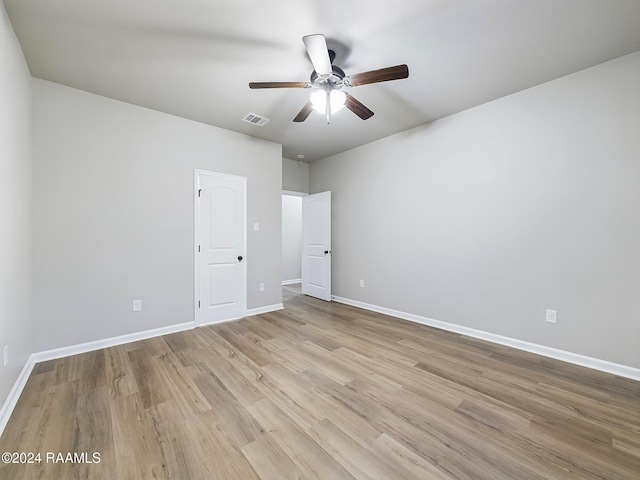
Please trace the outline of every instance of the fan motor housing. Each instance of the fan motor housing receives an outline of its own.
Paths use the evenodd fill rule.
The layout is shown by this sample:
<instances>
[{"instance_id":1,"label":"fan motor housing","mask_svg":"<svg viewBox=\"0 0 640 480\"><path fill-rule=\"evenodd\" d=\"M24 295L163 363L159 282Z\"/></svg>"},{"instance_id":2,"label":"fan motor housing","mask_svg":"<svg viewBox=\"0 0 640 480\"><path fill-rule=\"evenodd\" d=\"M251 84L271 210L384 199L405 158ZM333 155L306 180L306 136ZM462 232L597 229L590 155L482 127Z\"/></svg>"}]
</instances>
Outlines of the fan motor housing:
<instances>
[{"instance_id":1,"label":"fan motor housing","mask_svg":"<svg viewBox=\"0 0 640 480\"><path fill-rule=\"evenodd\" d=\"M327 77L322 77L317 74L315 70L311 73L310 82L315 86L320 86L328 83L334 86L342 85L343 80L345 76L345 72L338 66L332 65L332 74Z\"/></svg>"}]
</instances>

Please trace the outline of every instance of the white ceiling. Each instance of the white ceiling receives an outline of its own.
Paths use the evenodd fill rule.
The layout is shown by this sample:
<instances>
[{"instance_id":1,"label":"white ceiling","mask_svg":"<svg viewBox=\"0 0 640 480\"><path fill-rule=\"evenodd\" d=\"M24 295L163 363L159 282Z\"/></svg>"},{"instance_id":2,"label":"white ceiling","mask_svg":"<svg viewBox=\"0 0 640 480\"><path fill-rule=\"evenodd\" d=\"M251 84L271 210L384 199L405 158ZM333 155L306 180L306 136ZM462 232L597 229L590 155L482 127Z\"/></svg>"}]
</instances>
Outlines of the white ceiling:
<instances>
[{"instance_id":1,"label":"white ceiling","mask_svg":"<svg viewBox=\"0 0 640 480\"><path fill-rule=\"evenodd\" d=\"M90 92L280 143L285 157L296 159L301 153L308 162L343 151L635 51L640 50L640 0L183 0L3 0L33 76ZM313 33L323 33L337 53L336 63L349 74L405 63L411 72L408 79L351 88L350 93L376 113L364 122L346 109L336 114L328 126L321 114L313 113L303 124L291 121L308 99L308 89L249 90L249 81L307 81L312 70L301 37ZM241 121L249 111L271 119L263 128Z\"/></svg>"}]
</instances>

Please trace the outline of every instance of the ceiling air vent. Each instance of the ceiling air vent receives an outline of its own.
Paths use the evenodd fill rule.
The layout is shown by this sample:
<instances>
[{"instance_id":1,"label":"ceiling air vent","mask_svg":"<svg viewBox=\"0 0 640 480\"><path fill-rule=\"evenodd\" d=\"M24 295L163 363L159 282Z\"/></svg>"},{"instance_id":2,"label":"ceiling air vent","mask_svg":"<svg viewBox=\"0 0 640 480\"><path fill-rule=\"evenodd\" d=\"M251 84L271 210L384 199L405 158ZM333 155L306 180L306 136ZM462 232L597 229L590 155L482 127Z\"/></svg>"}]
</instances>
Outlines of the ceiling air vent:
<instances>
[{"instance_id":1,"label":"ceiling air vent","mask_svg":"<svg viewBox=\"0 0 640 480\"><path fill-rule=\"evenodd\" d=\"M248 113L242 120L244 121L258 126L262 126L269 122L269 118L263 117L253 113Z\"/></svg>"}]
</instances>

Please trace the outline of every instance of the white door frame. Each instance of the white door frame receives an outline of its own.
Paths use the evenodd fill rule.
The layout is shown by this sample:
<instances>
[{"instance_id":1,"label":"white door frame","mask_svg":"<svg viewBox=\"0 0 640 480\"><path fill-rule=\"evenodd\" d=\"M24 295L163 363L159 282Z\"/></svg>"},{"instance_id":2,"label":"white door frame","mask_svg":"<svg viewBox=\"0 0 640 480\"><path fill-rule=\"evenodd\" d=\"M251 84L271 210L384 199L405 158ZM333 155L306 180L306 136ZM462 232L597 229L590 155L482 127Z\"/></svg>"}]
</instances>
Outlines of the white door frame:
<instances>
[{"instance_id":1,"label":"white door frame","mask_svg":"<svg viewBox=\"0 0 640 480\"><path fill-rule=\"evenodd\" d=\"M194 209L194 238L193 250L194 280L194 326L204 325L207 323L199 323L198 320L200 276L198 265L198 233L200 209L199 200L199 175L205 175L212 176L241 178L245 180L244 203L244 221L243 250L245 258L242 263L244 283L243 308L243 316L246 315L247 307L247 229L246 221L247 219L247 198L246 177L198 169L194 169L194 189L193 193ZM235 320L231 318L227 320Z\"/></svg>"}]
</instances>

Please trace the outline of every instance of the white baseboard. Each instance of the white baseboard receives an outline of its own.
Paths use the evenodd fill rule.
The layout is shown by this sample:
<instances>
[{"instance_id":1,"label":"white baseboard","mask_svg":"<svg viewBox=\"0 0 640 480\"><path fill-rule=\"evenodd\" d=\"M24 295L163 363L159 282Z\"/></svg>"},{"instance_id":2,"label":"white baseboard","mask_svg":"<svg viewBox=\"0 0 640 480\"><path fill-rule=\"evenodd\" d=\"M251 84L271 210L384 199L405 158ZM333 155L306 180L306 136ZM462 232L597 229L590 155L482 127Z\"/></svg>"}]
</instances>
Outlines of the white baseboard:
<instances>
[{"instance_id":1,"label":"white baseboard","mask_svg":"<svg viewBox=\"0 0 640 480\"><path fill-rule=\"evenodd\" d=\"M282 285L288 285L292 284L301 283L302 279L300 278L297 279L285 280L282 281Z\"/></svg>"},{"instance_id":2,"label":"white baseboard","mask_svg":"<svg viewBox=\"0 0 640 480\"><path fill-rule=\"evenodd\" d=\"M332 296L334 301L421 324L499 344L551 358L597 370L638 381L640 381L640 369L549 347L466 327L437 320L370 304L337 296Z\"/></svg>"},{"instance_id":3,"label":"white baseboard","mask_svg":"<svg viewBox=\"0 0 640 480\"><path fill-rule=\"evenodd\" d=\"M35 359L35 363L56 359L106 348L164 335L192 329L195 327L193 322L178 324L140 332L133 333L85 343L39 352L32 355Z\"/></svg>"},{"instance_id":4,"label":"white baseboard","mask_svg":"<svg viewBox=\"0 0 640 480\"><path fill-rule=\"evenodd\" d=\"M246 316L252 316L270 312L284 309L284 305L282 303L278 303L278 304L269 305L269 306L260 307L252 309L248 309L246 312Z\"/></svg>"},{"instance_id":5,"label":"white baseboard","mask_svg":"<svg viewBox=\"0 0 640 480\"><path fill-rule=\"evenodd\" d=\"M33 354L28 359L2 407L0 411L0 436L1 436L17 403L19 398L36 363L33 359Z\"/></svg>"}]
</instances>

